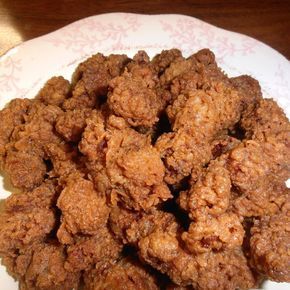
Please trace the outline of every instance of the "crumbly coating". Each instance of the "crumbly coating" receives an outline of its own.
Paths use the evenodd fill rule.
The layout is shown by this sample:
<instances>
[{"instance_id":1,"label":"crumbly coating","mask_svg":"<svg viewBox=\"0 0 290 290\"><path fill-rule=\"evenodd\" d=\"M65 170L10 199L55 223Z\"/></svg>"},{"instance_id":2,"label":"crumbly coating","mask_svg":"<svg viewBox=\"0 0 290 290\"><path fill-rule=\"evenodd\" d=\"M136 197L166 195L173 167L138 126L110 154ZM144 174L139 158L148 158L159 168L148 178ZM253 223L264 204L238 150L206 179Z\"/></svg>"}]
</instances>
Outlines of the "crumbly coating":
<instances>
[{"instance_id":1,"label":"crumbly coating","mask_svg":"<svg viewBox=\"0 0 290 290\"><path fill-rule=\"evenodd\" d=\"M141 213L132 211L127 209L120 206L114 206L111 210L109 218L109 226L115 237L119 240L124 244L128 244L127 230L135 223L138 227L139 223L140 222L138 222L141 217ZM137 231L134 231L133 234L136 235ZM138 241L137 239L133 238L134 241Z\"/></svg>"},{"instance_id":2,"label":"crumbly coating","mask_svg":"<svg viewBox=\"0 0 290 290\"><path fill-rule=\"evenodd\" d=\"M152 60L152 64L154 68L158 73L159 75L163 73L165 70L165 69L169 67L171 63L178 61L180 61L184 59L180 50L178 49L171 49L169 50L164 50L160 53L154 56Z\"/></svg>"},{"instance_id":3,"label":"crumbly coating","mask_svg":"<svg viewBox=\"0 0 290 290\"><path fill-rule=\"evenodd\" d=\"M38 187L31 191L24 192L11 194L5 201L5 211L8 213L27 211L34 208L46 208L48 209L54 206L58 196L59 192L55 181L53 180L47 180Z\"/></svg>"},{"instance_id":4,"label":"crumbly coating","mask_svg":"<svg viewBox=\"0 0 290 290\"><path fill-rule=\"evenodd\" d=\"M123 258L101 274L98 270L93 270L86 273L84 278L85 284L84 289L87 290L97 290L95 289L104 290L114 289L119 290L154 290L160 289L156 278L150 273L148 269L139 262L129 258Z\"/></svg>"},{"instance_id":5,"label":"crumbly coating","mask_svg":"<svg viewBox=\"0 0 290 290\"><path fill-rule=\"evenodd\" d=\"M46 105L43 103L35 100L30 106L25 115L23 115L23 122L14 127L9 142L5 147L6 153L6 157L4 163L4 170L7 172L13 186L25 190L30 190L41 184L46 173L46 166L45 161L46 157L45 152L45 147L51 143L58 143L60 139L55 133L54 128L55 122L57 118L62 111L59 107L52 105Z\"/></svg>"},{"instance_id":6,"label":"crumbly coating","mask_svg":"<svg viewBox=\"0 0 290 290\"><path fill-rule=\"evenodd\" d=\"M61 193L57 201L57 207L62 211L61 221L61 225L58 231L58 238L65 244L66 240L62 241L61 237L63 236L79 234L92 235L98 232L99 228L103 227L108 218L110 209L106 205L106 199L97 192L95 190L92 182L76 175L73 175L68 179L67 184ZM64 232L69 232L66 234L62 233Z\"/></svg>"},{"instance_id":7,"label":"crumbly coating","mask_svg":"<svg viewBox=\"0 0 290 290\"><path fill-rule=\"evenodd\" d=\"M230 81L242 96L243 101L243 105L245 109L245 113L250 113L255 107L257 103L261 100L262 100L262 95L261 88L257 80L248 75L240 75L242 76L235 77L230 79Z\"/></svg>"},{"instance_id":8,"label":"crumbly coating","mask_svg":"<svg viewBox=\"0 0 290 290\"><path fill-rule=\"evenodd\" d=\"M111 92L108 96L108 102L109 106L116 115L124 118L131 126L136 127L140 126L151 127L158 121L158 117L165 104L165 102L159 83L158 75L155 71L151 63L148 61L146 56L144 57L143 52L139 52L142 56L142 60L137 60L141 57L137 55L134 62L129 64L128 67L121 76L114 78L110 83L110 88Z\"/></svg>"},{"instance_id":9,"label":"crumbly coating","mask_svg":"<svg viewBox=\"0 0 290 290\"><path fill-rule=\"evenodd\" d=\"M55 177L59 178L58 181L59 184L65 183L66 179L72 174L76 173L81 175L82 170L84 166L82 161L78 154L77 148L67 143L52 143L46 146L45 153L51 162L52 168L48 171L48 175L52 178L56 178Z\"/></svg>"},{"instance_id":10,"label":"crumbly coating","mask_svg":"<svg viewBox=\"0 0 290 290\"><path fill-rule=\"evenodd\" d=\"M71 98L68 98L63 104L63 108L66 110L70 110L86 108L93 108L100 103L100 98L107 95L109 81L115 77L121 74L126 64L129 60L127 56L123 55L111 55L107 57L99 53L89 58L85 61L80 64L77 68L73 75L72 82L73 86Z\"/></svg>"},{"instance_id":11,"label":"crumbly coating","mask_svg":"<svg viewBox=\"0 0 290 290\"><path fill-rule=\"evenodd\" d=\"M158 229L139 241L138 246L140 250L139 254L141 258L155 268L169 276L173 282L181 286L187 286L192 285L194 289L243 289L254 288L256 284L256 279L248 265L240 247L236 247L231 250L223 250L219 252L210 251L205 253L193 254L188 253L185 249L183 249L178 228L172 227L170 231L159 229Z\"/></svg>"},{"instance_id":12,"label":"crumbly coating","mask_svg":"<svg viewBox=\"0 0 290 290\"><path fill-rule=\"evenodd\" d=\"M118 188L114 186L113 190L111 192L111 199L121 200L128 207L132 207L136 209L140 208L147 209L171 197L171 194L167 186L163 181L164 173L164 166L156 150L151 146L146 137L143 136L129 129L122 131L116 131L114 135L109 139L106 157L106 170L112 184L119 184Z\"/></svg>"},{"instance_id":13,"label":"crumbly coating","mask_svg":"<svg viewBox=\"0 0 290 290\"><path fill-rule=\"evenodd\" d=\"M28 211L18 212L14 214L10 214L2 216L1 221L0 239L1 243L1 253L9 253L9 255L14 255L17 250L34 243L38 241L43 241L48 234L53 230L55 223L55 217L54 212L49 209L36 208Z\"/></svg>"},{"instance_id":14,"label":"crumbly coating","mask_svg":"<svg viewBox=\"0 0 290 290\"><path fill-rule=\"evenodd\" d=\"M20 281L20 289L27 290L65 290L76 289L78 288L80 275L79 273L74 273L68 272L65 268L65 261L66 257L64 248L56 244L50 243L52 244L44 244L37 246L34 250L30 263L24 276Z\"/></svg>"},{"instance_id":15,"label":"crumbly coating","mask_svg":"<svg viewBox=\"0 0 290 290\"><path fill-rule=\"evenodd\" d=\"M193 219L207 219L207 215L216 216L224 213L228 208L230 203L231 189L231 181L229 173L224 166L224 159L212 161L206 171L201 175L199 179L191 188L188 195L188 200L186 206L190 213L190 217Z\"/></svg>"},{"instance_id":16,"label":"crumbly coating","mask_svg":"<svg viewBox=\"0 0 290 290\"><path fill-rule=\"evenodd\" d=\"M167 231L176 231L178 226L175 222L175 218L172 214L163 212L158 210L154 209L149 212L143 213L137 212L133 212L127 209L119 207L114 207L110 213L109 224L111 229L116 236L125 244L137 245L140 240L141 239L158 230Z\"/></svg>"},{"instance_id":17,"label":"crumbly coating","mask_svg":"<svg viewBox=\"0 0 290 290\"><path fill-rule=\"evenodd\" d=\"M0 220L1 225L0 230L0 251L3 256L9 256L14 258L17 256L17 252L22 250L33 244L44 241L54 229L56 222L56 214L53 206L57 196L55 185L49 181L29 192L17 193L13 193L5 202L4 212L1 213Z\"/></svg>"},{"instance_id":18,"label":"crumbly coating","mask_svg":"<svg viewBox=\"0 0 290 290\"><path fill-rule=\"evenodd\" d=\"M84 134L84 138L80 144L80 150L88 159L87 163L89 171L93 178L95 186L102 192L107 194L112 204L116 204L118 202L122 202L126 207L138 210L142 209L146 210L171 197L170 191L163 180L165 169L160 157L156 149L150 144L150 140L145 136L129 128L119 130L114 129L105 131L104 122L102 116L94 115L95 122L89 122Z\"/></svg>"},{"instance_id":19,"label":"crumbly coating","mask_svg":"<svg viewBox=\"0 0 290 290\"><path fill-rule=\"evenodd\" d=\"M250 240L251 254L251 260L255 268L262 274L268 277L272 280L280 282L290 282L290 222L289 199L288 201L288 208L283 210L275 215L271 216L265 216L260 219L255 221L254 225L251 230L252 235Z\"/></svg>"},{"instance_id":20,"label":"crumbly coating","mask_svg":"<svg viewBox=\"0 0 290 290\"><path fill-rule=\"evenodd\" d=\"M11 276L18 280L21 290L100 289L174 289L178 290L243 289L259 288L265 279L281 282L290 282L289 261L289 189L284 182L290 177L290 122L273 99L263 99L259 82L247 75L230 78L219 68L213 52L205 48L186 58L178 49L163 50L151 60L145 51L140 51L131 59L125 55L104 55L99 53L80 63L73 75L71 83L61 77L52 77L33 99L14 99L0 113L0 166L17 190L5 200L4 210L0 214L0 258Z\"/></svg>"},{"instance_id":21,"label":"crumbly coating","mask_svg":"<svg viewBox=\"0 0 290 290\"><path fill-rule=\"evenodd\" d=\"M52 207L55 201L55 186L48 182L30 192L18 193L12 194L6 202L5 205L5 210L0 217L0 254L2 258L2 262L7 268L9 273L15 278L21 281L26 274L32 258L35 248L45 243L53 231L56 225L56 216L55 211Z\"/></svg>"},{"instance_id":22,"label":"crumbly coating","mask_svg":"<svg viewBox=\"0 0 290 290\"><path fill-rule=\"evenodd\" d=\"M65 112L57 118L56 123L55 129L66 141L71 142L76 142L80 141L81 137L82 134L86 125L86 120L90 115L92 110L88 109L76 109L74 110Z\"/></svg>"},{"instance_id":23,"label":"crumbly coating","mask_svg":"<svg viewBox=\"0 0 290 290\"><path fill-rule=\"evenodd\" d=\"M245 232L239 218L236 214L230 213L224 213L215 218L210 216L207 217L207 219L199 220L190 224L189 231L182 234L182 238L186 245L189 251L195 253L200 253L207 252L212 250L219 251L226 249L232 249L242 245Z\"/></svg>"},{"instance_id":24,"label":"crumbly coating","mask_svg":"<svg viewBox=\"0 0 290 290\"><path fill-rule=\"evenodd\" d=\"M10 179L11 183L14 187L19 188L26 190L32 189L37 186L41 184L43 180L46 173L46 168L45 164L40 156L31 154L27 152L15 151L11 151L13 152L8 152L6 157L5 164L5 169ZM33 176L30 172L34 172Z\"/></svg>"},{"instance_id":25,"label":"crumbly coating","mask_svg":"<svg viewBox=\"0 0 290 290\"><path fill-rule=\"evenodd\" d=\"M30 106L31 101L27 99L14 99L2 110L0 112L0 167L2 168L4 167L4 163L6 152L6 146L9 142L12 134L15 127L20 125L24 122L24 118Z\"/></svg>"},{"instance_id":26,"label":"crumbly coating","mask_svg":"<svg viewBox=\"0 0 290 290\"><path fill-rule=\"evenodd\" d=\"M228 166L231 176L232 183L237 189L237 196L234 200L234 206L239 213L245 216L256 216L275 213L283 203L285 199L285 195L288 191L284 182L290 177L288 168L289 164L288 158L290 151L280 143L276 144L260 143L253 141L247 141L232 151L229 155Z\"/></svg>"},{"instance_id":27,"label":"crumbly coating","mask_svg":"<svg viewBox=\"0 0 290 290\"><path fill-rule=\"evenodd\" d=\"M44 104L49 105L61 106L64 101L68 97L70 90L70 83L62 77L52 77L52 78L48 80L44 86L39 92L35 99L37 99L44 103Z\"/></svg>"},{"instance_id":28,"label":"crumbly coating","mask_svg":"<svg viewBox=\"0 0 290 290\"><path fill-rule=\"evenodd\" d=\"M250 139L254 139L261 142L267 141L269 137L274 137L278 141L283 143L289 147L289 139L290 125L288 120L285 114L281 108L277 104L274 100L270 99L261 99L254 110L246 113L241 120L241 126L246 133L246 138Z\"/></svg>"},{"instance_id":29,"label":"crumbly coating","mask_svg":"<svg viewBox=\"0 0 290 290\"><path fill-rule=\"evenodd\" d=\"M173 103L167 107L167 113L174 132L163 135L157 140L156 147L160 153L166 165L167 171L166 181L174 184L190 174L198 175L199 171L212 157L210 148L210 144L219 133L224 129L233 126L239 119L241 112L241 99L237 91L221 81L211 83L211 88L206 91L202 90L191 90L186 94L179 95ZM231 102L226 102L227 99L231 99Z\"/></svg>"},{"instance_id":30,"label":"crumbly coating","mask_svg":"<svg viewBox=\"0 0 290 290\"><path fill-rule=\"evenodd\" d=\"M76 272L85 270L87 271L94 268L103 271L109 267L120 257L122 248L122 244L116 240L109 230L104 226L94 235L90 236L76 236L74 240L74 244L69 245L67 248L67 258L65 264L66 269L72 272Z\"/></svg>"}]
</instances>

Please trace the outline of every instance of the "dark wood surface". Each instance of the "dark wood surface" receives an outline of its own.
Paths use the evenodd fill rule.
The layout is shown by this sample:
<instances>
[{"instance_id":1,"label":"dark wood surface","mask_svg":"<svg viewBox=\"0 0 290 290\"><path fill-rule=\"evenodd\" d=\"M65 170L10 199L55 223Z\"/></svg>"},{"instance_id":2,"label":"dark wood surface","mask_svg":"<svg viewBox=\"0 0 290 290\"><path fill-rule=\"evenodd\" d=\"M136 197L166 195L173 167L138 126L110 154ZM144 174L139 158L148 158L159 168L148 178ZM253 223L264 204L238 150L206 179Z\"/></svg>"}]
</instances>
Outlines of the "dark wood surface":
<instances>
[{"instance_id":1,"label":"dark wood surface","mask_svg":"<svg viewBox=\"0 0 290 290\"><path fill-rule=\"evenodd\" d=\"M187 0L178 0L174 1L168 0L142 1L123 0L115 1L106 0L102 1L90 0L87 1L77 0L0 0L0 55L9 49L21 42L53 31L79 19L89 16L109 12L127 12L151 14L177 13L196 17L217 26L251 36L262 41L276 49L290 59L290 0L250 0L246 1L240 0L226 0L222 1L206 0L193 1Z\"/></svg>"}]
</instances>

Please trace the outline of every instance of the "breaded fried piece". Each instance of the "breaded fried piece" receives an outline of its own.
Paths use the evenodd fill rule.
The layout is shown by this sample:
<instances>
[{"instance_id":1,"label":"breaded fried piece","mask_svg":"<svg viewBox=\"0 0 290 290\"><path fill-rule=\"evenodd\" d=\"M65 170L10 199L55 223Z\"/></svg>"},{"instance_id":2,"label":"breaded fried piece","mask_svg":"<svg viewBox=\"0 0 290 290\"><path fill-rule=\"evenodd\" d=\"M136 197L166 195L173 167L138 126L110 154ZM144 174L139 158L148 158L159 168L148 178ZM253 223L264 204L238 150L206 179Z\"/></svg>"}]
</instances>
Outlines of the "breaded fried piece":
<instances>
[{"instance_id":1,"label":"breaded fried piece","mask_svg":"<svg viewBox=\"0 0 290 290\"><path fill-rule=\"evenodd\" d=\"M160 53L154 56L151 62L154 68L158 73L160 75L169 67L172 62L180 61L184 60L184 56L183 58L181 51L178 49L171 49L167 50L164 50Z\"/></svg>"},{"instance_id":2,"label":"breaded fried piece","mask_svg":"<svg viewBox=\"0 0 290 290\"><path fill-rule=\"evenodd\" d=\"M45 149L45 153L46 153L52 165L51 169L48 173L50 177L58 177L58 183L61 184L66 182L66 180L70 174L77 173L82 174L82 170L84 166L80 159L76 148L67 143L60 143L58 144L52 143L47 145Z\"/></svg>"},{"instance_id":3,"label":"breaded fried piece","mask_svg":"<svg viewBox=\"0 0 290 290\"><path fill-rule=\"evenodd\" d=\"M65 99L68 98L69 93L70 89L70 85L69 81L65 80L63 77L59 76L60 77L53 77L46 82L44 86L39 92L35 98L36 99L42 102L46 105L50 105L61 106Z\"/></svg>"},{"instance_id":4,"label":"breaded fried piece","mask_svg":"<svg viewBox=\"0 0 290 290\"><path fill-rule=\"evenodd\" d=\"M109 214L110 209L106 204L106 200L104 196L102 196L95 190L92 182L83 178L76 174L70 176L65 187L61 193L57 201L57 205L62 214L61 219L61 224L57 234L60 241L65 244L67 243L71 244L73 240L71 236L78 234L92 235L98 232L98 230L106 224Z\"/></svg>"},{"instance_id":5,"label":"breaded fried piece","mask_svg":"<svg viewBox=\"0 0 290 290\"><path fill-rule=\"evenodd\" d=\"M241 121L241 126L245 131L246 139L252 139L255 141L244 141L244 146L242 144L232 151L229 157L228 167L231 172L232 180L235 186L244 194L236 199L235 205L238 210L251 214L255 215L273 214L280 208L289 192L284 183L290 176L289 170L290 158L290 125L289 121L282 110L273 100L266 99L260 101L252 111L244 115Z\"/></svg>"},{"instance_id":6,"label":"breaded fried piece","mask_svg":"<svg viewBox=\"0 0 290 290\"><path fill-rule=\"evenodd\" d=\"M117 241L105 225L101 228L100 228L95 235L89 236L74 236L74 243L68 246L67 251L67 257L65 266L69 271L76 272L84 270L88 271L89 270L94 268L100 271L106 269L112 265L119 257L123 248L121 243Z\"/></svg>"},{"instance_id":7,"label":"breaded fried piece","mask_svg":"<svg viewBox=\"0 0 290 290\"><path fill-rule=\"evenodd\" d=\"M203 89L205 90L211 86L210 84L211 80L218 80L228 81L226 75L219 69L215 60L215 56L213 52L208 49L203 49L192 55L187 59L181 58L176 58L172 61L168 67L160 77L160 81L162 85L170 90L172 97L173 102L180 94L185 94L186 92L198 89Z\"/></svg>"},{"instance_id":8,"label":"breaded fried piece","mask_svg":"<svg viewBox=\"0 0 290 290\"><path fill-rule=\"evenodd\" d=\"M17 279L22 279L26 273L28 267L31 263L34 248L41 244L49 238L56 225L56 216L53 207L56 197L55 187L53 183L49 181L36 188L31 192L13 193L6 202L4 211L0 216L0 254L2 259L2 263L6 266L10 274Z\"/></svg>"},{"instance_id":9,"label":"breaded fried piece","mask_svg":"<svg viewBox=\"0 0 290 290\"><path fill-rule=\"evenodd\" d=\"M163 180L164 174L164 166L157 151L153 147L147 137L129 128L118 130L114 129L106 131L104 120L101 116L96 115L93 123L89 123L84 133L84 137L79 146L82 153L89 158L87 164L90 173L94 181L95 187L102 192L107 194L112 204L115 204L120 201L127 207L137 210L143 209L146 210L155 205L171 197L170 191Z\"/></svg>"},{"instance_id":10,"label":"breaded fried piece","mask_svg":"<svg viewBox=\"0 0 290 290\"><path fill-rule=\"evenodd\" d=\"M282 109L278 105L274 100L270 99L263 99L258 102L255 109L244 115L240 122L242 128L245 132L246 139L253 139L261 142L266 141L270 138L274 138L278 141L285 144L289 149L290 137L290 123Z\"/></svg>"},{"instance_id":11,"label":"breaded fried piece","mask_svg":"<svg viewBox=\"0 0 290 290\"><path fill-rule=\"evenodd\" d=\"M156 147L160 153L166 166L166 182L173 184L178 182L183 178L191 174L198 176L201 167L212 159L211 144L218 133L226 128L233 126L239 119L241 111L240 108L240 97L236 91L224 85L224 83L216 83L214 87L206 92L202 91L191 92L186 96L180 95L173 104L167 108L169 117L172 123L173 133L164 134L157 140Z\"/></svg>"},{"instance_id":12,"label":"breaded fried piece","mask_svg":"<svg viewBox=\"0 0 290 290\"><path fill-rule=\"evenodd\" d=\"M15 127L25 122L25 116L31 104L31 100L25 99L15 99L8 103L4 109L0 111L0 167L3 168L6 154L6 146L9 142L12 134Z\"/></svg>"},{"instance_id":13,"label":"breaded fried piece","mask_svg":"<svg viewBox=\"0 0 290 290\"><path fill-rule=\"evenodd\" d=\"M120 206L113 206L111 210L108 224L115 237L124 244L128 244L129 243L126 231L130 228L133 223L134 223L138 224L141 217L142 217L142 213L136 211L129 210ZM135 235L136 231L134 231Z\"/></svg>"},{"instance_id":14,"label":"breaded fried piece","mask_svg":"<svg viewBox=\"0 0 290 290\"><path fill-rule=\"evenodd\" d=\"M258 216L270 214L277 212L285 200L285 196L289 191L286 187L284 182L290 177L289 169L290 151L281 143L260 143L253 141L246 141L230 152L227 162L227 167L230 173L232 183L237 190L237 196L234 197L233 206L238 213L244 216Z\"/></svg>"},{"instance_id":15,"label":"breaded fried piece","mask_svg":"<svg viewBox=\"0 0 290 290\"><path fill-rule=\"evenodd\" d=\"M5 163L5 171L7 172L10 179L11 183L14 187L19 188L23 190L30 190L38 186L43 182L46 171L46 166L42 158L38 155L34 155L29 152L13 151L9 151L6 158ZM32 175L32 171L34 174Z\"/></svg>"},{"instance_id":16,"label":"breaded fried piece","mask_svg":"<svg viewBox=\"0 0 290 290\"><path fill-rule=\"evenodd\" d=\"M284 207L283 210L272 216L265 216L260 219L255 221L254 225L251 230L252 235L250 240L251 252L251 260L254 267L262 274L272 280L280 282L290 282L290 222L289 199L289 194L288 196L288 208Z\"/></svg>"},{"instance_id":17,"label":"breaded fried piece","mask_svg":"<svg viewBox=\"0 0 290 290\"><path fill-rule=\"evenodd\" d=\"M208 252L212 250L219 251L226 249L233 249L242 246L244 235L245 233L243 227L239 218L236 214L232 213L224 213L215 218L210 216L209 215L207 219L201 220L191 223L188 232L184 232L182 235L182 238L186 245L187 249L191 252L195 253L199 253Z\"/></svg>"},{"instance_id":18,"label":"breaded fried piece","mask_svg":"<svg viewBox=\"0 0 290 290\"><path fill-rule=\"evenodd\" d=\"M41 208L33 208L26 211L17 212L13 214L12 213L6 214L8 213L1 214L0 244L0 251L2 255L17 256L17 250L21 249L28 245L41 241L45 240L45 239L53 229L55 224L55 217L54 213L51 209Z\"/></svg>"},{"instance_id":19,"label":"breaded fried piece","mask_svg":"<svg viewBox=\"0 0 290 290\"><path fill-rule=\"evenodd\" d=\"M4 168L10 178L12 185L23 190L30 190L41 184L46 173L46 166L45 162L46 157L45 152L45 147L51 143L58 143L61 139L54 133L54 127L56 119L62 111L59 107L51 105L45 105L37 101L34 101L27 112L23 123L15 127L13 133L10 138L10 143L6 145L6 153L7 155L4 164Z\"/></svg>"},{"instance_id":20,"label":"breaded fried piece","mask_svg":"<svg viewBox=\"0 0 290 290\"><path fill-rule=\"evenodd\" d=\"M107 290L111 289L122 290L154 290L160 289L159 286L160 286L156 278L148 271L146 267L139 262L132 259L127 258L123 258L115 264L101 274L98 270L93 270L84 274L84 280L85 284L84 289L87 290Z\"/></svg>"},{"instance_id":21,"label":"breaded fried piece","mask_svg":"<svg viewBox=\"0 0 290 290\"><path fill-rule=\"evenodd\" d=\"M235 250L224 251L220 252L201 255L197 258L197 262L199 270L199 274L198 278L196 282L196 289L200 289L204 290L211 289L228 289L226 290L235 289L245 289L258 288L257 282L259 282L258 278L252 271L248 265L248 263L241 249L233 249Z\"/></svg>"},{"instance_id":22,"label":"breaded fried piece","mask_svg":"<svg viewBox=\"0 0 290 290\"><path fill-rule=\"evenodd\" d=\"M5 212L12 213L31 210L33 208L46 208L48 209L54 207L59 194L57 186L55 180L47 180L38 187L31 191L11 194L5 201Z\"/></svg>"},{"instance_id":23,"label":"breaded fried piece","mask_svg":"<svg viewBox=\"0 0 290 290\"><path fill-rule=\"evenodd\" d=\"M118 76L122 73L124 66L128 63L129 59L126 55L111 55L107 57L99 53L89 58L78 66L73 76L72 81L73 88L72 93L72 97L68 99L63 103L63 107L65 110L69 110L87 108L94 108L99 102L100 96L106 96L108 88L108 84L111 79Z\"/></svg>"},{"instance_id":24,"label":"breaded fried piece","mask_svg":"<svg viewBox=\"0 0 290 290\"><path fill-rule=\"evenodd\" d=\"M117 238L118 238L125 244L129 244L137 246L139 241L153 232L158 230L167 231L175 231L177 227L174 216L171 214L160 211L154 208L149 212L135 212L124 208L118 207L114 207L110 213L109 224L111 229Z\"/></svg>"},{"instance_id":25,"label":"breaded fried piece","mask_svg":"<svg viewBox=\"0 0 290 290\"><path fill-rule=\"evenodd\" d=\"M82 134L86 125L86 120L91 114L92 110L84 108L85 109L77 109L65 112L58 117L56 121L56 125L55 128L56 130L66 141L71 142L76 142L80 141L81 137Z\"/></svg>"},{"instance_id":26,"label":"breaded fried piece","mask_svg":"<svg viewBox=\"0 0 290 290\"><path fill-rule=\"evenodd\" d=\"M108 141L106 153L106 171L113 186L111 193L111 199L121 200L126 206L137 210L141 208L145 210L171 197L171 193L166 185L163 181L164 173L164 167L157 151L150 145L150 141L145 137L128 128L127 130L115 131Z\"/></svg>"},{"instance_id":27,"label":"breaded fried piece","mask_svg":"<svg viewBox=\"0 0 290 290\"><path fill-rule=\"evenodd\" d=\"M207 219L209 215L213 216L217 216L226 212L228 208L230 203L231 191L231 181L229 172L224 168L225 162L222 158L220 160L216 160L212 161L208 167L201 175L196 183L192 185L188 193L184 192L181 193L179 199L179 203L182 208L189 212L189 216L193 219Z\"/></svg>"},{"instance_id":28,"label":"breaded fried piece","mask_svg":"<svg viewBox=\"0 0 290 290\"><path fill-rule=\"evenodd\" d=\"M124 118L131 126L136 127L141 126L148 127L152 127L158 120L159 115L166 103L166 94L162 92L159 83L158 75L151 64L147 55L144 56L144 52L140 51L134 58L135 61L129 64L128 67L121 76L114 78L110 83L111 92L108 96L108 104L110 108L116 115Z\"/></svg>"},{"instance_id":29,"label":"breaded fried piece","mask_svg":"<svg viewBox=\"0 0 290 290\"><path fill-rule=\"evenodd\" d=\"M232 250L225 250L217 252L210 251L205 253L196 255L190 254L182 248L182 244L180 241L180 236L178 227L171 226L169 230L161 230L161 227L140 240L138 246L140 250L139 254L142 259L155 268L169 276L173 282L179 285L184 286L192 285L194 289L237 289L235 288L247 289L255 286L256 282L254 277L240 248L235 248Z\"/></svg>"},{"instance_id":30,"label":"breaded fried piece","mask_svg":"<svg viewBox=\"0 0 290 290\"><path fill-rule=\"evenodd\" d=\"M20 280L20 289L27 290L65 290L78 289L80 273L74 273L70 272L65 269L65 262L66 256L64 247L56 243L46 244L45 243L37 246L34 250L29 264L24 275Z\"/></svg>"},{"instance_id":31,"label":"breaded fried piece","mask_svg":"<svg viewBox=\"0 0 290 290\"><path fill-rule=\"evenodd\" d=\"M258 81L256 80L252 77L248 75L240 75L242 76L235 77L230 79L230 81L239 92L242 96L242 102L247 114L251 112L259 101L262 100L262 95L261 88Z\"/></svg>"}]
</instances>

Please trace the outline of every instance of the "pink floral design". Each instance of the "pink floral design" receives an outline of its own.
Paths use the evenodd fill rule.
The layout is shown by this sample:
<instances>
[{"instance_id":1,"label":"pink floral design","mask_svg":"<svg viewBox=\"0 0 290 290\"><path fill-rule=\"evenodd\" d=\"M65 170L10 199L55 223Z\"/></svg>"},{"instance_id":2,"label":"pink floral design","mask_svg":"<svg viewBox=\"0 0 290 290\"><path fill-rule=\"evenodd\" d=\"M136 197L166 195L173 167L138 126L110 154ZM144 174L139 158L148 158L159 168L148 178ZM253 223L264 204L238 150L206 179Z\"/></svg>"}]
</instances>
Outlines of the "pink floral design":
<instances>
[{"instance_id":1,"label":"pink floral design","mask_svg":"<svg viewBox=\"0 0 290 290\"><path fill-rule=\"evenodd\" d=\"M18 85L20 77L18 76L22 69L21 65L21 61L22 60L13 58L10 56L6 56L4 60L0 64L0 68L3 73L0 76L0 88L6 92L17 91L21 90Z\"/></svg>"},{"instance_id":2,"label":"pink floral design","mask_svg":"<svg viewBox=\"0 0 290 290\"><path fill-rule=\"evenodd\" d=\"M203 47L207 47L215 50L220 60L227 56L231 56L240 53L243 55L254 53L254 50L259 43L253 39L244 36L240 36L241 41L237 42L232 38L228 38L228 36L219 36L223 33L217 34L216 31L216 27L210 25L202 21L195 19L179 18L174 25L166 21L160 21L164 31L170 33L170 36L173 40L173 45L180 48L187 53L190 53L195 50Z\"/></svg>"},{"instance_id":3,"label":"pink floral design","mask_svg":"<svg viewBox=\"0 0 290 290\"><path fill-rule=\"evenodd\" d=\"M52 36L48 41L52 43L56 46L64 46L66 49L71 50L77 53L84 54L92 51L100 46L104 47L104 43L109 42L107 43L111 45L108 48L112 50L116 50L120 49L123 45L122 40L128 36L128 33L135 32L140 26L137 15L128 14L124 14L121 21L117 23L111 22L102 22L101 20L94 18L89 18L85 19L80 22L75 23L71 26L63 29L61 37L57 36L57 37Z\"/></svg>"}]
</instances>

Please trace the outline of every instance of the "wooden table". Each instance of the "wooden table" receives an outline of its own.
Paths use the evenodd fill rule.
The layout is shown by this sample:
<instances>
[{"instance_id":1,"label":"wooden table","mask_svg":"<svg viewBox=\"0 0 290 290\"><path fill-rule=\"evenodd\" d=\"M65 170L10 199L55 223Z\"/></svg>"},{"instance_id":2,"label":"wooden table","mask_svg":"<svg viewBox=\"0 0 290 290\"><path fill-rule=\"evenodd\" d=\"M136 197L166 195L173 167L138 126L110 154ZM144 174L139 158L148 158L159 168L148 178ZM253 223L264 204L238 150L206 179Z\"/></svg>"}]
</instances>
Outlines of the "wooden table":
<instances>
[{"instance_id":1,"label":"wooden table","mask_svg":"<svg viewBox=\"0 0 290 290\"><path fill-rule=\"evenodd\" d=\"M79 19L89 16L109 12L131 12L148 14L177 13L196 17L210 23L223 28L249 35L266 43L280 52L290 59L290 0L250 0L246 1L240 0L226 0L222 1L206 0L193 1L187 0L166 0L144 1L123 0L115 1L106 0L102 1L92 0L83 1L79 0L0 0L0 55L9 49L21 42L47 33L53 31Z\"/></svg>"}]
</instances>

